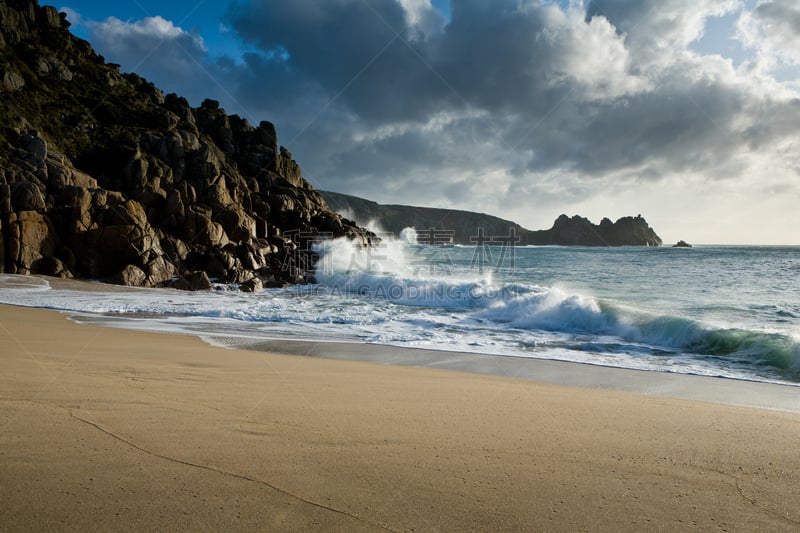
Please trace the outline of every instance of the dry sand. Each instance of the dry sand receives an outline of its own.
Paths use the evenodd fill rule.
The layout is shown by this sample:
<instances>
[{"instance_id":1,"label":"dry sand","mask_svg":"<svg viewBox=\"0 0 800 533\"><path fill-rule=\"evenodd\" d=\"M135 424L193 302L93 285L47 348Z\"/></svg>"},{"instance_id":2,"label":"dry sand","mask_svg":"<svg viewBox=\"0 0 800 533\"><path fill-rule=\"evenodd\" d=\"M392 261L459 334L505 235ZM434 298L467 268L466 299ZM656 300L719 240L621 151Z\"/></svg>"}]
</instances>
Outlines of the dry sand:
<instances>
[{"instance_id":1,"label":"dry sand","mask_svg":"<svg viewBox=\"0 0 800 533\"><path fill-rule=\"evenodd\" d=\"M0 306L0 531L40 530L487 531L651 531L655 530L796 531L800 528L800 414L456 372L213 348L194 338L76 325L56 312Z\"/></svg>"}]
</instances>

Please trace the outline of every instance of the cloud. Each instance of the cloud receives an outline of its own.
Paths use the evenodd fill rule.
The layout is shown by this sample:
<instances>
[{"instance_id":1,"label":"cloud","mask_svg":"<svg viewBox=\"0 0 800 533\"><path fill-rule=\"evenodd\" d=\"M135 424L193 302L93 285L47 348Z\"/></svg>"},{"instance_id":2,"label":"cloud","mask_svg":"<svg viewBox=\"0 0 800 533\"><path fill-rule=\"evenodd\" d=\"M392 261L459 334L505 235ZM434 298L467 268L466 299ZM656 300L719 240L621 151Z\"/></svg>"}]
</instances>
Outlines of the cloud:
<instances>
[{"instance_id":1,"label":"cloud","mask_svg":"<svg viewBox=\"0 0 800 533\"><path fill-rule=\"evenodd\" d=\"M446 23L444 15L431 4L430 0L397 0L405 12L406 23L411 31L411 35L416 39L426 39L441 33Z\"/></svg>"},{"instance_id":2,"label":"cloud","mask_svg":"<svg viewBox=\"0 0 800 533\"><path fill-rule=\"evenodd\" d=\"M413 203L469 205L502 212L503 201L519 202L520 191L561 198L562 202L579 201L582 196L685 174L701 181L736 179L764 165L760 155L789 134L783 127L761 125L763 114L797 118L797 110L786 100L770 98L738 76L727 60L687 53L688 45L702 35L706 18L732 12L738 2L634 2L591 3L588 11L510 2L453 2L450 24L420 40L396 14L391 25L400 37L376 61L362 57L345 70L358 73L358 64L373 62L356 80L334 79L311 64L297 63L307 83L314 86L327 108L298 139L316 176L327 187ZM364 12L360 18L345 9L327 12L329 28L346 26L356 34L373 35L390 16ZM284 45L293 61L308 43L291 43L274 36L270 46ZM346 47L332 46L323 61L340 65L332 56L348 55ZM291 28L306 27L305 18L280 18ZM383 39L358 38L380 52ZM431 129L431 121L447 115L446 125ZM254 24L258 17L247 11L239 15ZM343 132L333 133L339 120ZM392 39L391 30L381 38ZM402 56L403 48L414 53Z\"/></svg>"},{"instance_id":3,"label":"cloud","mask_svg":"<svg viewBox=\"0 0 800 533\"><path fill-rule=\"evenodd\" d=\"M590 0L586 8L586 17L587 21L597 17L603 17L610 21L620 32L629 36L637 51L651 53L656 49L664 50L671 49L684 50L690 43L702 37L706 21L710 17L718 17L741 8L742 0Z\"/></svg>"},{"instance_id":4,"label":"cloud","mask_svg":"<svg viewBox=\"0 0 800 533\"><path fill-rule=\"evenodd\" d=\"M123 21L113 16L101 21L84 20L77 11L68 13L70 21L83 28L94 48L110 61L121 64L124 70L134 72L159 83L164 90L182 92L186 97L200 98L199 89L210 85L210 77L217 77L216 68L208 57L208 51L201 36L178 27L174 23L159 16L147 17L137 21Z\"/></svg>"},{"instance_id":5,"label":"cloud","mask_svg":"<svg viewBox=\"0 0 800 533\"><path fill-rule=\"evenodd\" d=\"M800 65L800 6L794 0L774 0L759 3L752 12L744 12L740 18L737 26L739 37L746 46L756 52L757 58L755 62L759 70L766 71L774 70L782 64Z\"/></svg>"},{"instance_id":6,"label":"cloud","mask_svg":"<svg viewBox=\"0 0 800 533\"><path fill-rule=\"evenodd\" d=\"M740 0L600 0L547 3L530 0L452 0L447 17L428 0L296 0L292 2L242 0L232 5L224 24L249 47L244 57L211 60L199 37L160 18L127 23L112 19L91 25L92 41L106 56L132 70L137 60L157 83L191 96L200 90L222 101L228 111L276 122L282 143L290 147L314 185L384 201L456 207L514 217L531 226L547 225L553 214L573 208L615 217L650 208L668 218L670 209L661 204L700 193L708 196L692 200L715 214L763 193L775 210L774 191L798 194L800 96L795 85L774 76L775 65L800 63L800 9L788 0L765 1L750 9ZM738 18L735 35L754 56L741 64L719 54L700 54L690 46L705 34L710 18ZM749 196L713 194L722 189L748 191ZM703 223L700 211L684 227ZM548 208L531 210L537 199Z\"/></svg>"}]
</instances>

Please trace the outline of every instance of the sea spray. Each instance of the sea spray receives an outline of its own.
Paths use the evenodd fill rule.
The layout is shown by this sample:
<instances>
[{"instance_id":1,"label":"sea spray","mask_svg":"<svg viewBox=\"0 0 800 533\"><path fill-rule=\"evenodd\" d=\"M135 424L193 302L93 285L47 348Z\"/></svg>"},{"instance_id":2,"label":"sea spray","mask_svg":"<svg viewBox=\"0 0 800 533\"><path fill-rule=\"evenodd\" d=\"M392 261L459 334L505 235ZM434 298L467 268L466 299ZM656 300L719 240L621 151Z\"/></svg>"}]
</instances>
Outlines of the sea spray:
<instances>
[{"instance_id":1,"label":"sea spray","mask_svg":"<svg viewBox=\"0 0 800 533\"><path fill-rule=\"evenodd\" d=\"M329 281L343 275L358 274L389 274L406 275L411 273L408 256L408 247L405 242L399 241L389 238L383 238L381 242L369 247L345 238L322 241L317 244L315 249L319 254L315 275L317 279Z\"/></svg>"},{"instance_id":2,"label":"sea spray","mask_svg":"<svg viewBox=\"0 0 800 533\"><path fill-rule=\"evenodd\" d=\"M421 247L416 244L416 232L411 227L402 230L400 239L384 238L380 244L371 248L360 246L347 239L338 239L320 243L317 251L320 257L315 275L318 282L332 290L354 295L387 300L398 305L451 308L475 307L478 303L494 297L497 291L493 286L491 272L480 275L457 275L448 271L446 276L432 274L427 261L431 256L428 247Z\"/></svg>"},{"instance_id":3,"label":"sea spray","mask_svg":"<svg viewBox=\"0 0 800 533\"><path fill-rule=\"evenodd\" d=\"M408 245L418 245L418 236L415 228L409 227L405 227L400 233L399 237L400 241L405 243Z\"/></svg>"}]
</instances>

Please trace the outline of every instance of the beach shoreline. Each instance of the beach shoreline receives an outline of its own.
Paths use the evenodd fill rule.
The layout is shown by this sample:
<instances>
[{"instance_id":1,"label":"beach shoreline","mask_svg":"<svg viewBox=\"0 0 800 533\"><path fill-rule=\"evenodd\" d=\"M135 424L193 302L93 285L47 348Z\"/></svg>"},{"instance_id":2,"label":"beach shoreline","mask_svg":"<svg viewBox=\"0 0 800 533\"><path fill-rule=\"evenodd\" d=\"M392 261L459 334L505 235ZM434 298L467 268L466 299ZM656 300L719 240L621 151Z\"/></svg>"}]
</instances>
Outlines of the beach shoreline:
<instances>
[{"instance_id":1,"label":"beach shoreline","mask_svg":"<svg viewBox=\"0 0 800 533\"><path fill-rule=\"evenodd\" d=\"M594 389L620 391L782 411L800 412L800 384L769 382L726 377L634 369L540 357L526 357L502 354L495 354L345 341L256 337L245 338L208 331L175 333L199 338L210 345L225 349L243 350L340 360L357 361L422 368L441 369L519 379L544 383ZM125 325L107 317L94 317L85 313L61 311L71 320L79 324L128 329ZM154 330L134 328L145 332Z\"/></svg>"},{"instance_id":2,"label":"beach shoreline","mask_svg":"<svg viewBox=\"0 0 800 533\"><path fill-rule=\"evenodd\" d=\"M791 531L800 525L800 459L790 445L800 434L799 413L671 397L671 392L647 384L645 393L548 383L546 369L559 380L559 362L537 360L541 381L459 371L451 353L420 368L403 365L401 352L370 344L360 347L313 344L268 343L257 350L225 350L191 337L76 324L54 311L0 305L0 427L0 524L4 530L170 529L189 530L238 529L356 531L506 530L595 531L698 528ZM587 381L610 370L617 378L634 374L596 367L587 374L566 363ZM357 351L384 352L379 363L351 360ZM709 381L664 374L660 382L702 383L705 389Z\"/></svg>"},{"instance_id":3,"label":"beach shoreline","mask_svg":"<svg viewBox=\"0 0 800 533\"><path fill-rule=\"evenodd\" d=\"M240 349L342 360L358 361L423 368L440 369L518 379L555 385L635 393L649 395L800 413L800 386L796 385L722 377L632 369L553 359L494 354L488 354L383 345L369 343L333 342L279 339L255 342ZM208 335L208 341L214 344L214 335Z\"/></svg>"}]
</instances>

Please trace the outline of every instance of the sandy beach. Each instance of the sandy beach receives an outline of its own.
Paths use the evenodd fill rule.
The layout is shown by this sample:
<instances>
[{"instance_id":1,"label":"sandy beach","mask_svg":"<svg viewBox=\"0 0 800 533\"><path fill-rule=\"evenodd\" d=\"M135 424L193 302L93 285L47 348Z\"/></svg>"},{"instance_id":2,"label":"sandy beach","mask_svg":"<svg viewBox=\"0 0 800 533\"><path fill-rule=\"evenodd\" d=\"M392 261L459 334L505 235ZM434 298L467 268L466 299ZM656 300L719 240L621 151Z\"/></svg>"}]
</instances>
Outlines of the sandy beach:
<instances>
[{"instance_id":1,"label":"sandy beach","mask_svg":"<svg viewBox=\"0 0 800 533\"><path fill-rule=\"evenodd\" d=\"M53 311L0 306L0 531L58 530L459 531L642 531L694 529L708 531L796 531L800 526L800 413L551 383L455 371L211 347L194 337L129 331L76 324Z\"/></svg>"}]
</instances>

